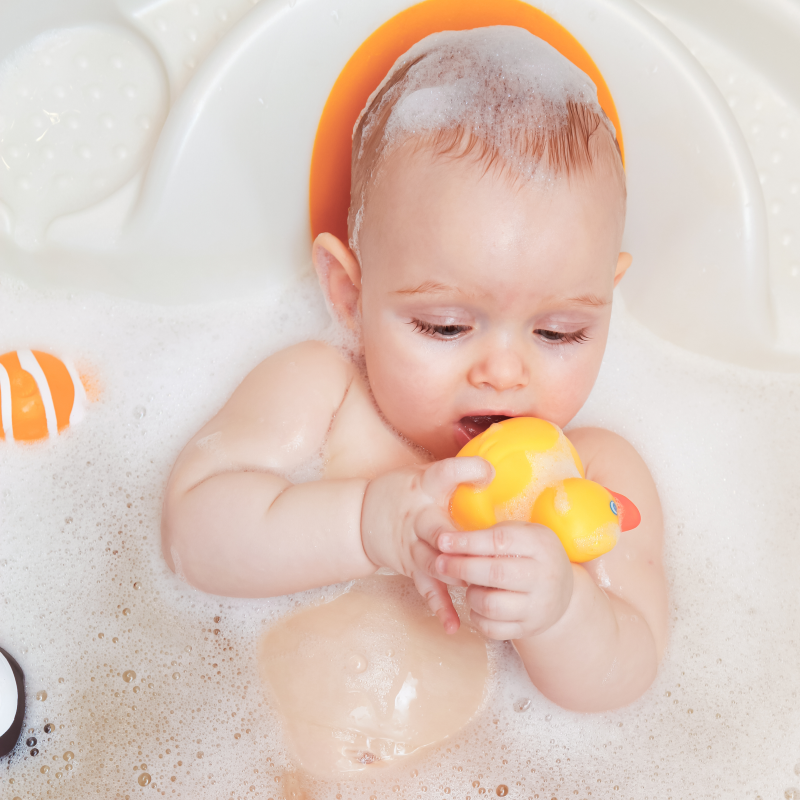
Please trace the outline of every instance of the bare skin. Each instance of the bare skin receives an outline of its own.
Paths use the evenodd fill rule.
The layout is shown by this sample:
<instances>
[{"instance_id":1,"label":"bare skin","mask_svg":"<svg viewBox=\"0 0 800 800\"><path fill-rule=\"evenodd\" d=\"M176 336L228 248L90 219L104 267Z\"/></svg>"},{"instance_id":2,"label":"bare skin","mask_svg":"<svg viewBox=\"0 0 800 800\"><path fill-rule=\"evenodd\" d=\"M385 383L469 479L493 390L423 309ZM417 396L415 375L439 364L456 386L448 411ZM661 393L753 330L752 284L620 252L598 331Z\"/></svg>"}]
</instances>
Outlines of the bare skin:
<instances>
[{"instance_id":1,"label":"bare skin","mask_svg":"<svg viewBox=\"0 0 800 800\"><path fill-rule=\"evenodd\" d=\"M485 639L464 625L455 635L447 635L413 590L406 592L407 578L381 576L357 583L353 589L330 603L305 609L277 624L264 635L259 646L259 666L263 681L269 685L283 717L298 761L305 770L323 779L341 774L386 768L447 737L467 723L481 703L488 669ZM392 584L392 593L386 593L386 583Z\"/></svg>"},{"instance_id":2,"label":"bare skin","mask_svg":"<svg viewBox=\"0 0 800 800\"><path fill-rule=\"evenodd\" d=\"M512 639L534 684L557 704L589 712L621 706L640 696L653 680L667 639L667 594L661 561L662 519L658 496L646 466L627 441L598 428L568 431L590 478L633 499L644 521L607 555L583 566L571 564L551 530L527 523L502 523L487 531L457 532L447 512L449 498L458 483L490 481L493 468L481 459L452 459L469 436L463 419L481 415L538 416L565 427L587 399L599 370L607 337L613 288L631 261L619 250L625 211L619 188L605 171L544 186L513 186L507 178L465 160L447 160L407 149L394 154L368 200L360 241L360 263L344 244L326 233L315 242L314 263L336 314L360 333L364 344L367 378L332 348L310 341L269 357L248 376L222 410L188 444L173 469L163 510L163 551L169 565L202 591L239 596L274 596L366 576L383 566L410 577L449 633L460 626L446 584L466 585L472 624L492 639ZM282 476L322 450L326 459L323 480L294 486Z\"/></svg>"}]
</instances>

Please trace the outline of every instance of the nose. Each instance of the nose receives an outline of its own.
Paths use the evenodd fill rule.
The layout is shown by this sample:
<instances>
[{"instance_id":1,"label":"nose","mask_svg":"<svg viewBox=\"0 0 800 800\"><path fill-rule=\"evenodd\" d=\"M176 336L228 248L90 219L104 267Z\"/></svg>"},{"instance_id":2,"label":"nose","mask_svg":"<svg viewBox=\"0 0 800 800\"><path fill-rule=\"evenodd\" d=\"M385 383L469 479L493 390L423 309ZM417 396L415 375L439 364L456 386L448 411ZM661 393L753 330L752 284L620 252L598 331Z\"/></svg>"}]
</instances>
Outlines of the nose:
<instances>
[{"instance_id":1,"label":"nose","mask_svg":"<svg viewBox=\"0 0 800 800\"><path fill-rule=\"evenodd\" d=\"M511 344L499 344L484 351L472 364L469 370L468 377L470 384L477 388L491 388L499 392L517 388L523 388L528 384L529 376L527 364L518 351Z\"/></svg>"}]
</instances>

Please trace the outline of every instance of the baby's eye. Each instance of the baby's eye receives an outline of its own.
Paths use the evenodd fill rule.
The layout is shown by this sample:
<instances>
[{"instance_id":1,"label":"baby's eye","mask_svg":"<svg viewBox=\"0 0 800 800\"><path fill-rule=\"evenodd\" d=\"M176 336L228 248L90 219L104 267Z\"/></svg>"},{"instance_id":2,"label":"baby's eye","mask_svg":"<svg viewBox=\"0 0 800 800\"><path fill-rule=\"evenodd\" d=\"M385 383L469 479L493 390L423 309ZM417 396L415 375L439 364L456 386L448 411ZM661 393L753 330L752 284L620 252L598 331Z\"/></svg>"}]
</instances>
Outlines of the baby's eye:
<instances>
[{"instance_id":1,"label":"baby's eye","mask_svg":"<svg viewBox=\"0 0 800 800\"><path fill-rule=\"evenodd\" d=\"M424 321L415 319L410 324L414 325L414 330L435 338L440 338L444 339L451 338L455 338L464 332L470 330L470 326L454 324L439 325Z\"/></svg>"},{"instance_id":2,"label":"baby's eye","mask_svg":"<svg viewBox=\"0 0 800 800\"><path fill-rule=\"evenodd\" d=\"M566 344L579 343L587 341L589 337L586 329L582 329L572 332L563 332L541 329L533 331L547 342L558 344Z\"/></svg>"}]
</instances>

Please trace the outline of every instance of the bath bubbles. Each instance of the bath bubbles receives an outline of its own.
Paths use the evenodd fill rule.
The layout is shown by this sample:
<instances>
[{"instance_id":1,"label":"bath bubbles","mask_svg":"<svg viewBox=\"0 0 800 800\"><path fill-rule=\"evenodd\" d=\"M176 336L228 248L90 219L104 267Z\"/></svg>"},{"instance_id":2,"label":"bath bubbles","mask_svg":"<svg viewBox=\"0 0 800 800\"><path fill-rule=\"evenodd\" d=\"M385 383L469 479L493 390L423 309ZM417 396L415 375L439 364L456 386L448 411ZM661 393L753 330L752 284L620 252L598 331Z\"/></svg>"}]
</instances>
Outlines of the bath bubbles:
<instances>
[{"instance_id":1,"label":"bath bubbles","mask_svg":"<svg viewBox=\"0 0 800 800\"><path fill-rule=\"evenodd\" d=\"M349 657L347 664L349 671L356 674L364 672L367 667L367 660L362 654L354 654Z\"/></svg>"},{"instance_id":2,"label":"bath bubbles","mask_svg":"<svg viewBox=\"0 0 800 800\"><path fill-rule=\"evenodd\" d=\"M37 701L44 701L46 700L48 696L47 691L43 690L41 690L37 692L35 696Z\"/></svg>"},{"instance_id":3,"label":"bath bubbles","mask_svg":"<svg viewBox=\"0 0 800 800\"><path fill-rule=\"evenodd\" d=\"M221 785L277 800L286 785L273 782L292 767L283 735L261 690L253 651L258 637L293 610L311 605L330 590L256 601L213 598L190 588L166 569L160 552L159 521L164 487L179 449L214 415L246 374L274 349L316 334L308 309L322 308L305 289L278 299L170 309L77 295L72 301L0 287L0 335L62 341L64 350L91 362L103 384L103 397L90 407L86 424L44 449L1 448L0 487L11 491L3 501L3 554L15 557L14 570L2 568L4 648L30 648L32 713L23 738L42 735L42 712L65 726L65 741L33 758L26 747L5 773L18 779L7 795L86 798L136 797L141 762L155 765L151 784L184 797L222 796ZM575 424L608 427L632 441L653 471L665 511L665 547L673 615L670 646L652 690L630 708L592 716L563 712L532 689L510 644L494 643L484 706L464 732L385 779L378 771L360 795L341 784L343 799L445 797L493 798L499 784L509 786L509 798L570 798L590 780L591 799L753 797L757 786L764 798L782 798L800 758L796 670L800 649L789 620L798 618L795 564L800 563L800 537L776 533L797 530L800 508L790 454L800 452L796 415L799 379L747 371L694 358L662 344L615 306L610 342L592 399ZM82 788L47 787L39 769L56 752L66 782L79 777ZM144 425L137 426L130 414L138 399L155 395ZM33 702L34 691L63 675L44 706ZM334 800L335 783L310 794L316 800ZM759 536L752 536L752 498L758 498ZM225 631L216 637L208 631L215 615L225 619ZM515 700L532 698L528 712L515 713ZM355 647L340 654L344 668L348 657L365 651ZM66 749L76 754L72 763L61 759ZM136 602L136 616L119 613Z\"/></svg>"}]
</instances>

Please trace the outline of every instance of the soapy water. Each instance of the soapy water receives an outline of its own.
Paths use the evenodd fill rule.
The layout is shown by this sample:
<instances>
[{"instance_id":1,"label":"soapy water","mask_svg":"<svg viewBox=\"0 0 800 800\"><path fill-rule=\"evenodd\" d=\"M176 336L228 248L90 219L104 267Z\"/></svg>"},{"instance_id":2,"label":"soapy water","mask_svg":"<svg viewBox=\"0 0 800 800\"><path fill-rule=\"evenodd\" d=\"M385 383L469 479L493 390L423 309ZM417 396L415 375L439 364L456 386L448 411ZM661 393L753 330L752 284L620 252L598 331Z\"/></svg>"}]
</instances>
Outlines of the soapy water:
<instances>
[{"instance_id":1,"label":"soapy water","mask_svg":"<svg viewBox=\"0 0 800 800\"><path fill-rule=\"evenodd\" d=\"M647 460L659 489L665 513L665 558L671 596L671 640L656 681L643 697L626 709L592 716L563 711L530 686L510 643L490 643L491 674L479 714L461 732L393 769L333 783L313 782L295 770L276 715L258 681L258 638L288 612L341 595L347 584L263 601L227 599L196 592L170 572L161 557L159 523L164 486L179 450L259 361L278 348L323 333L325 310L318 289L308 279L267 297L200 307L156 307L85 294L42 294L5 282L0 285L0 352L25 346L70 356L100 391L84 420L53 441L32 445L0 445L0 640L26 672L27 710L22 741L0 765L0 796L12 798L166 797L387 798L508 796L514 798L635 798L780 797L798 784L794 767L800 760L800 603L798 585L800 499L794 467L800 444L797 416L800 376L754 372L691 355L657 339L616 305L607 355L595 391L575 424L602 425L627 437ZM36 738L36 756L24 743Z\"/></svg>"}]
</instances>

